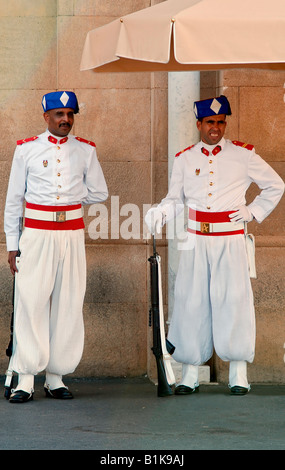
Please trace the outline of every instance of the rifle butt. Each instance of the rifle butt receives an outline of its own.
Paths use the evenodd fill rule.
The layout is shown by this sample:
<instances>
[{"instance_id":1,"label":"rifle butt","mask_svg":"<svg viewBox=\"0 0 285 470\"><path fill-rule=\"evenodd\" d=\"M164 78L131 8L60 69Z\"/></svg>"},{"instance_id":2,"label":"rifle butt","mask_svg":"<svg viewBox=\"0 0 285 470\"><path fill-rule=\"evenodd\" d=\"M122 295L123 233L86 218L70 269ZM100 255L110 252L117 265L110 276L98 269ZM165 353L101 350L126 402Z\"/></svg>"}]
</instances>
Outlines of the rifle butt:
<instances>
[{"instance_id":1,"label":"rifle butt","mask_svg":"<svg viewBox=\"0 0 285 470\"><path fill-rule=\"evenodd\" d=\"M172 388L169 384L167 380L164 366L163 361L161 357L156 357L157 371L158 386L157 387L157 396L160 397L170 396L174 394L174 392Z\"/></svg>"},{"instance_id":2,"label":"rifle butt","mask_svg":"<svg viewBox=\"0 0 285 470\"><path fill-rule=\"evenodd\" d=\"M8 387L5 386L4 389L4 399L5 397L8 401L10 397L11 396L11 392L13 387L12 386Z\"/></svg>"}]
</instances>

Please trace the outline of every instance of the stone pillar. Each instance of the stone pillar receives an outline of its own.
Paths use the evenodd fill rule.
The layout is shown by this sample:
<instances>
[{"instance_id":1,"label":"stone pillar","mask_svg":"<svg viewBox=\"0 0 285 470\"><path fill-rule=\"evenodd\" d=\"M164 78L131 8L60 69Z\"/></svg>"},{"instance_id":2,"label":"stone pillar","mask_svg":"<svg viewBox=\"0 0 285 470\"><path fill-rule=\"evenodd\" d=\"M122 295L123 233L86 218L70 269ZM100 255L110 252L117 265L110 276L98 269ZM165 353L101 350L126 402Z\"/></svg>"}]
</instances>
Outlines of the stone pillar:
<instances>
[{"instance_id":1,"label":"stone pillar","mask_svg":"<svg viewBox=\"0 0 285 470\"><path fill-rule=\"evenodd\" d=\"M200 99L200 72L170 72L168 75L168 140L168 172L169 180L171 175L174 157L180 151L199 141L199 134L196 125L196 119L193 110L193 102ZM167 223L168 253L168 318L170 321L173 307L173 298L174 286L178 264L178 259L177 244L179 240L176 235L184 232L184 213L182 212L175 220Z\"/></svg>"}]
</instances>

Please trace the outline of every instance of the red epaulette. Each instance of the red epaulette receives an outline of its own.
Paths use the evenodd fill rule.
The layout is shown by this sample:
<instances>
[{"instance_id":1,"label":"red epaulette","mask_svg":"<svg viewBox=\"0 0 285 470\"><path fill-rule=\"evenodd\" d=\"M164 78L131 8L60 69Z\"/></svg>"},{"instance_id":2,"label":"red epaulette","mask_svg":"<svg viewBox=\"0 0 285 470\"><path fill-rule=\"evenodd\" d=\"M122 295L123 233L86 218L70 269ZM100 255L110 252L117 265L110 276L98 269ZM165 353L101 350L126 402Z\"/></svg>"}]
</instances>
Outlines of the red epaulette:
<instances>
[{"instance_id":1,"label":"red epaulette","mask_svg":"<svg viewBox=\"0 0 285 470\"><path fill-rule=\"evenodd\" d=\"M33 136L35 137L27 138L22 140L18 140L17 143L17 145L21 145L28 142L33 141L39 138L37 137L39 136Z\"/></svg>"},{"instance_id":2,"label":"red epaulette","mask_svg":"<svg viewBox=\"0 0 285 470\"><path fill-rule=\"evenodd\" d=\"M249 144L242 142L240 142L235 140L231 142L233 143L233 144L237 146L239 146L245 148L249 150L252 150L254 147L254 145Z\"/></svg>"},{"instance_id":3,"label":"red epaulette","mask_svg":"<svg viewBox=\"0 0 285 470\"><path fill-rule=\"evenodd\" d=\"M76 137L76 141L77 140L80 142L86 143L94 147L96 147L96 144L94 142L90 141L89 141L80 137Z\"/></svg>"},{"instance_id":4,"label":"red epaulette","mask_svg":"<svg viewBox=\"0 0 285 470\"><path fill-rule=\"evenodd\" d=\"M186 151L192 149L190 148L194 147L195 144L194 144L190 146L181 151L175 155L175 157L179 157L180 155Z\"/></svg>"}]
</instances>

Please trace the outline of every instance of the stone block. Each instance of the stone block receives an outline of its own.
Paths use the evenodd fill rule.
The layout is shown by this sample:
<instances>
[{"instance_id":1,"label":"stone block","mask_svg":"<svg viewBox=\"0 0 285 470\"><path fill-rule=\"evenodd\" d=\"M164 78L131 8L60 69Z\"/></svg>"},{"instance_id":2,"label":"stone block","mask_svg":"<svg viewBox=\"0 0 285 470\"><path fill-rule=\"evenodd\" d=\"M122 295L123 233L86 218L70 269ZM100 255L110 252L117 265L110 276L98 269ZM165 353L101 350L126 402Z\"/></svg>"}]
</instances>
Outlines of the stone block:
<instances>
[{"instance_id":1,"label":"stone block","mask_svg":"<svg viewBox=\"0 0 285 470\"><path fill-rule=\"evenodd\" d=\"M145 303L134 303L128 302L126 297L125 302L115 303L85 303L84 308L85 336L85 345L82 359L74 375L86 377L91 376L95 377L108 376L118 377L127 376L138 376L146 374L147 354L147 344L145 314Z\"/></svg>"},{"instance_id":2,"label":"stone block","mask_svg":"<svg viewBox=\"0 0 285 470\"><path fill-rule=\"evenodd\" d=\"M201 100L210 98L216 96L220 94L218 90L219 82L219 72L210 71L206 71L202 72L201 70L200 75L200 98Z\"/></svg>"},{"instance_id":3,"label":"stone block","mask_svg":"<svg viewBox=\"0 0 285 470\"><path fill-rule=\"evenodd\" d=\"M284 236L285 230L285 219L284 215L285 211L285 200L284 195L277 206L265 220L260 224L254 221L248 224L248 231L253 233L256 237L267 236L277 237ZM285 182L285 166L283 162L269 162L272 167L281 177ZM256 185L257 184L252 184L247 192L247 202L248 204L259 194L260 190Z\"/></svg>"},{"instance_id":4,"label":"stone block","mask_svg":"<svg viewBox=\"0 0 285 470\"><path fill-rule=\"evenodd\" d=\"M50 87L56 88L56 66L57 62L56 55L56 32L57 30L55 17L37 17L36 22L34 17L0 17L0 40L1 44L0 55L1 66L0 85L0 89L8 90L37 89L42 89Z\"/></svg>"},{"instance_id":5,"label":"stone block","mask_svg":"<svg viewBox=\"0 0 285 470\"><path fill-rule=\"evenodd\" d=\"M88 139L95 141L101 161L123 162L130 161L150 161L150 89L138 89L126 90L120 89L102 90L82 90L78 93L80 101L82 105L82 112L76 121L74 131L77 135L83 136L88 136Z\"/></svg>"},{"instance_id":6,"label":"stone block","mask_svg":"<svg viewBox=\"0 0 285 470\"><path fill-rule=\"evenodd\" d=\"M284 88L282 83L282 87L254 87L256 88L245 87L240 89L240 106L239 110L240 118L240 132L239 139L245 142L254 144L256 150L266 161L284 161L284 155L285 116L284 97Z\"/></svg>"},{"instance_id":7,"label":"stone block","mask_svg":"<svg viewBox=\"0 0 285 470\"><path fill-rule=\"evenodd\" d=\"M141 242L145 239L147 231L144 221L145 212L150 206L150 196L151 192L150 181L150 167L149 163L138 162L134 163L129 162L121 163L104 162L102 165L109 191L109 198L102 204L88 206L85 210L85 217L86 235L89 243L94 243L101 238L112 243L118 243L118 241L125 243Z\"/></svg>"},{"instance_id":8,"label":"stone block","mask_svg":"<svg viewBox=\"0 0 285 470\"><path fill-rule=\"evenodd\" d=\"M7 2L6 0L0 0L0 17L40 17L57 16L57 0L15 0Z\"/></svg>"},{"instance_id":9,"label":"stone block","mask_svg":"<svg viewBox=\"0 0 285 470\"><path fill-rule=\"evenodd\" d=\"M152 124L151 129L151 137L152 135L151 143L152 159L154 162L159 161L168 162L168 118L167 120L168 112L168 91L164 89L158 88L154 88L151 92L151 120Z\"/></svg>"},{"instance_id":10,"label":"stone block","mask_svg":"<svg viewBox=\"0 0 285 470\"><path fill-rule=\"evenodd\" d=\"M104 16L111 15L116 17L120 17L150 6L150 0L116 0L116 2L109 0L74 0L74 14L77 16L85 15L83 16Z\"/></svg>"},{"instance_id":11,"label":"stone block","mask_svg":"<svg viewBox=\"0 0 285 470\"><path fill-rule=\"evenodd\" d=\"M108 247L100 245L95 246L87 244L86 250L87 262L87 289L85 299L85 303L109 303L114 304L125 303L138 304L146 302L147 295L146 276L146 271L148 268L146 247L142 245L115 245L109 244Z\"/></svg>"},{"instance_id":12,"label":"stone block","mask_svg":"<svg viewBox=\"0 0 285 470\"><path fill-rule=\"evenodd\" d=\"M57 0L58 2L58 17L61 16L73 16L74 14L74 1L72 2L69 0Z\"/></svg>"},{"instance_id":13,"label":"stone block","mask_svg":"<svg viewBox=\"0 0 285 470\"><path fill-rule=\"evenodd\" d=\"M147 287L145 282L147 265L146 255L146 248L142 246L135 246L109 245L108 247L87 245L86 249L87 259L87 288L84 311L86 338L83 358L76 374L86 376L137 376L146 373L147 363L147 328L146 313L148 306Z\"/></svg>"},{"instance_id":14,"label":"stone block","mask_svg":"<svg viewBox=\"0 0 285 470\"><path fill-rule=\"evenodd\" d=\"M0 160L9 162L11 164L17 141L26 138L42 133L46 128L46 124L43 118L43 109L41 103L43 95L47 92L53 90L49 89L45 90L41 89L39 90L27 89L25 90L0 90L0 100L3 105L1 112L0 128L0 132L4 137L0 150Z\"/></svg>"},{"instance_id":15,"label":"stone block","mask_svg":"<svg viewBox=\"0 0 285 470\"><path fill-rule=\"evenodd\" d=\"M152 72L151 75L151 87L153 88L157 88L164 89L168 91L168 72Z\"/></svg>"},{"instance_id":16,"label":"stone block","mask_svg":"<svg viewBox=\"0 0 285 470\"><path fill-rule=\"evenodd\" d=\"M285 298L285 287L284 283L285 271L284 267L285 247L282 247L263 247L257 248L257 270L258 278L253 283L253 287L255 300L257 332L256 347L256 353L254 362L250 368L250 374L253 381L285 383L284 368L284 320Z\"/></svg>"},{"instance_id":17,"label":"stone block","mask_svg":"<svg viewBox=\"0 0 285 470\"><path fill-rule=\"evenodd\" d=\"M227 70L221 71L221 79L225 87L247 87L251 89L255 87L283 87L285 80L285 71L275 71L256 69L236 69L234 70Z\"/></svg>"},{"instance_id":18,"label":"stone block","mask_svg":"<svg viewBox=\"0 0 285 470\"><path fill-rule=\"evenodd\" d=\"M222 94L226 95L230 103L231 107L232 115L226 117L227 121L227 125L225 134L225 138L231 140L239 139L239 89L234 87L224 90L222 87L219 91L218 95Z\"/></svg>"},{"instance_id":19,"label":"stone block","mask_svg":"<svg viewBox=\"0 0 285 470\"><path fill-rule=\"evenodd\" d=\"M167 195L168 189L168 162L158 162L153 164L153 168L152 187L152 200L148 201L154 204L158 204Z\"/></svg>"}]
</instances>

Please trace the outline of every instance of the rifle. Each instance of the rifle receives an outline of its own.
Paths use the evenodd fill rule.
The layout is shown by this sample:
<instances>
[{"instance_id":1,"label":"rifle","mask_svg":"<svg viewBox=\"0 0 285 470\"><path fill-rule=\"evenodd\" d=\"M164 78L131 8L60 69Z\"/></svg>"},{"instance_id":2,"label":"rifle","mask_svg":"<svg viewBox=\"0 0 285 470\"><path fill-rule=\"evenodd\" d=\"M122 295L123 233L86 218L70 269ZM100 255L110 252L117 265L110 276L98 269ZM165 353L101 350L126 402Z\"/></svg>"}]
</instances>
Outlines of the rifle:
<instances>
[{"instance_id":1,"label":"rifle","mask_svg":"<svg viewBox=\"0 0 285 470\"><path fill-rule=\"evenodd\" d=\"M153 235L153 255L147 260L150 262L151 270L151 301L152 307L149 313L149 327L152 323L153 331L153 345L152 350L156 359L158 383L157 394L160 397L173 395L173 391L171 387L175 382L175 378L170 361L175 348L165 337L164 323L163 306L161 282L161 271L160 256L157 254L156 249L155 237Z\"/></svg>"},{"instance_id":2,"label":"rifle","mask_svg":"<svg viewBox=\"0 0 285 470\"><path fill-rule=\"evenodd\" d=\"M10 327L10 340L8 346L6 350L6 356L10 358L9 361L8 369L6 371L6 378L4 388L4 397L8 400L10 397L12 388L13 388L14 379L13 370L11 366L11 359L13 351L13 339L14 319L15 301L16 279L16 272L14 275L13 287L12 302L12 307L13 307L12 311Z\"/></svg>"},{"instance_id":3,"label":"rifle","mask_svg":"<svg viewBox=\"0 0 285 470\"><path fill-rule=\"evenodd\" d=\"M13 283L12 306L12 311L10 327L10 340L8 346L6 350L6 356L10 358L8 368L5 373L6 377L4 387L4 396L7 400L10 398L12 387L13 389L14 378L11 358L13 353L14 321L15 311L16 305L15 301L16 295L16 279L17 273L15 273ZM22 231L22 226L23 220L21 216L19 219L19 238L21 237ZM16 266L19 261L20 252L19 249L16 258Z\"/></svg>"}]
</instances>

